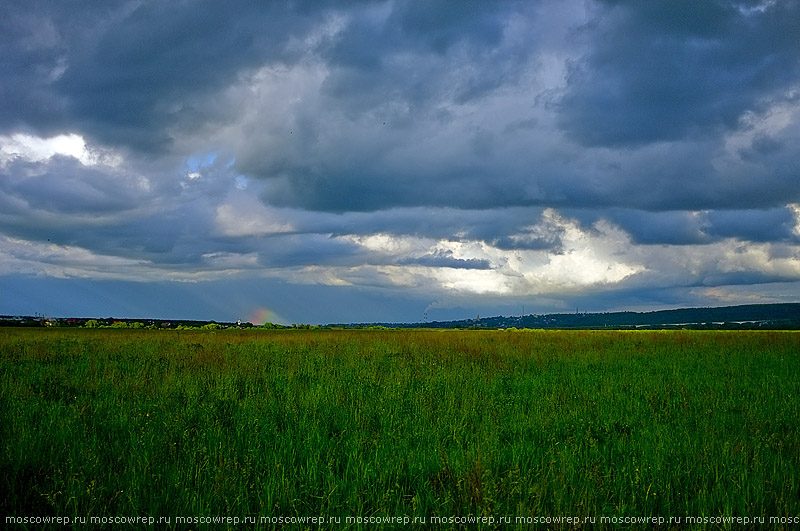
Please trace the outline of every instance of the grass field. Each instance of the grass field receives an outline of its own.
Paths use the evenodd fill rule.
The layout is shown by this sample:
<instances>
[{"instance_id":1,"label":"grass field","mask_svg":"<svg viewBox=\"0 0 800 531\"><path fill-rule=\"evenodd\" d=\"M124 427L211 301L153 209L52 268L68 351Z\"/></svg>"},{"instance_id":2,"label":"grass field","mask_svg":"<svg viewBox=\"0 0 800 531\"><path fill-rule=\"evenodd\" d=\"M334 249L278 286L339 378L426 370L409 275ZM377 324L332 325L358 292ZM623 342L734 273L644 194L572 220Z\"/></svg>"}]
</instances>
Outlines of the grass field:
<instances>
[{"instance_id":1,"label":"grass field","mask_svg":"<svg viewBox=\"0 0 800 531\"><path fill-rule=\"evenodd\" d=\"M596 524L551 524L540 528L601 528L600 517L800 517L800 334L787 332L449 331L157 331L28 329L0 328L0 516L143 516L164 517L187 516L339 516L342 524L307 525L311 528L380 528L346 521L346 517L408 516L412 518L483 516L495 518L495 524L481 526L456 519L438 528L512 527L498 517L595 516ZM680 528L741 528L714 523Z\"/></svg>"}]
</instances>

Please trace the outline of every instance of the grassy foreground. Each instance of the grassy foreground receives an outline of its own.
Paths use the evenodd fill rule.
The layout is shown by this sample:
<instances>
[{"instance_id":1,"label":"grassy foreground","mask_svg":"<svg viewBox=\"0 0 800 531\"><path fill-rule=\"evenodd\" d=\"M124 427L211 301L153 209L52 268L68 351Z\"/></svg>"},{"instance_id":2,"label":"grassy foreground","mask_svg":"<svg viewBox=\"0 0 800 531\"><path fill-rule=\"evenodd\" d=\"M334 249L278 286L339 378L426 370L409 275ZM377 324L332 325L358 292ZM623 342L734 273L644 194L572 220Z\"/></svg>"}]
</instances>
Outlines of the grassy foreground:
<instances>
[{"instance_id":1,"label":"grassy foreground","mask_svg":"<svg viewBox=\"0 0 800 531\"><path fill-rule=\"evenodd\" d=\"M375 528L346 522L345 517L405 516L423 518L472 515L510 518L560 516L596 517L596 524L550 524L551 528L598 528L602 517L685 516L800 517L800 334L788 332L440 331L153 331L10 329L0 329L0 516L136 516L173 517L210 515L251 516L341 516L341 524L307 525L311 528ZM457 519L442 527L481 528Z\"/></svg>"}]
</instances>

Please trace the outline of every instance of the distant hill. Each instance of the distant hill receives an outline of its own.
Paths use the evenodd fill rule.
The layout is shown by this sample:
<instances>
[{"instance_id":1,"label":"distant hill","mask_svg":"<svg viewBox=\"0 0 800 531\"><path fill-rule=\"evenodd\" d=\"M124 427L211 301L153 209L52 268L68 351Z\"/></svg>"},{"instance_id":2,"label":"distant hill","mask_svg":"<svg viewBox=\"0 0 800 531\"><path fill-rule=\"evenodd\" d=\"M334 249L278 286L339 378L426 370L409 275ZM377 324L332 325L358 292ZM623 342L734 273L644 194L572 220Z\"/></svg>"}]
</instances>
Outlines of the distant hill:
<instances>
[{"instance_id":1,"label":"distant hill","mask_svg":"<svg viewBox=\"0 0 800 531\"><path fill-rule=\"evenodd\" d=\"M784 304L766 304L719 307L689 308L643 312L572 313L536 314L517 316L499 316L451 321L440 321L413 323L374 323L343 326L380 326L406 328L580 328L595 329L599 328L628 329L632 328L659 329L687 328L700 329L800 329L800 303L788 303Z\"/></svg>"}]
</instances>

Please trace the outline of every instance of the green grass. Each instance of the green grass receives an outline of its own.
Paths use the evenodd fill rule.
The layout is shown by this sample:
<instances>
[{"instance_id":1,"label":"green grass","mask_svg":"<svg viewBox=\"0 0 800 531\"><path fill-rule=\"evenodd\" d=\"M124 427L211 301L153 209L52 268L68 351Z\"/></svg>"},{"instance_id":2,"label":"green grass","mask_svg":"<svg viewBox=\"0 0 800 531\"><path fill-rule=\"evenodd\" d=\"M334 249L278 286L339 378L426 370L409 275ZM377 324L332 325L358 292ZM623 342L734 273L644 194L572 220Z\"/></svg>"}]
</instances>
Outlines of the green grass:
<instances>
[{"instance_id":1,"label":"green grass","mask_svg":"<svg viewBox=\"0 0 800 531\"><path fill-rule=\"evenodd\" d=\"M599 517L650 516L800 516L800 334L787 332L425 331L154 331L7 329L0 329L0 516L52 515L71 516L132 515L333 516L359 516L590 516Z\"/></svg>"}]
</instances>

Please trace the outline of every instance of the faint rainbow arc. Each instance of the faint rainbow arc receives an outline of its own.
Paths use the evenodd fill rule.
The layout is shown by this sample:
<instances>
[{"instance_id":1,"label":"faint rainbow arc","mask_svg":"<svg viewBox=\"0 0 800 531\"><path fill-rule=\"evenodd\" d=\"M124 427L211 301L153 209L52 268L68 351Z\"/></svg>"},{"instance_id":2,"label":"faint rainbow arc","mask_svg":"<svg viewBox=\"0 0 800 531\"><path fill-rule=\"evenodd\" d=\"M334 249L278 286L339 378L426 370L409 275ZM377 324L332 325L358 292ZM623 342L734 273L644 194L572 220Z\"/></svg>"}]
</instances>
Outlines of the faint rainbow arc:
<instances>
[{"instance_id":1,"label":"faint rainbow arc","mask_svg":"<svg viewBox=\"0 0 800 531\"><path fill-rule=\"evenodd\" d=\"M247 319L249 322L255 325L262 325L266 323L283 323L283 319L273 311L263 307L259 307L251 312Z\"/></svg>"}]
</instances>

